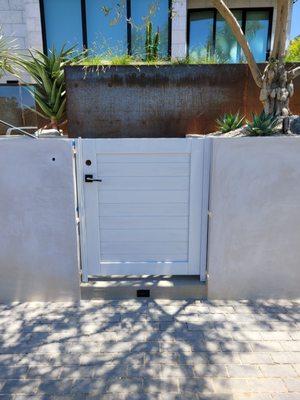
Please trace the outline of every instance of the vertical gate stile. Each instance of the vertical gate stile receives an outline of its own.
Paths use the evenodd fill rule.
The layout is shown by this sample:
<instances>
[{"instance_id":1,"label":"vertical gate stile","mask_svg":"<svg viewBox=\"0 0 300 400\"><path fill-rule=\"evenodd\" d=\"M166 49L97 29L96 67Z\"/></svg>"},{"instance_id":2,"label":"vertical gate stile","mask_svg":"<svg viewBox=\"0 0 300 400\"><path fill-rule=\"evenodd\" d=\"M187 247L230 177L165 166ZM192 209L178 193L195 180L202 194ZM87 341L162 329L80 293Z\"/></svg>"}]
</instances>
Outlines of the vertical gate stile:
<instances>
[{"instance_id":1,"label":"vertical gate stile","mask_svg":"<svg viewBox=\"0 0 300 400\"><path fill-rule=\"evenodd\" d=\"M210 178L211 168L211 159L212 139L206 136L203 140L203 161L202 172L203 176L202 183L201 220L200 246L201 251L200 254L200 281L206 281L207 277L207 254L208 232L208 227L209 219L208 215L209 207Z\"/></svg>"},{"instance_id":2,"label":"vertical gate stile","mask_svg":"<svg viewBox=\"0 0 300 400\"><path fill-rule=\"evenodd\" d=\"M78 138L76 141L77 145L76 159L77 159L76 165L77 181L78 208L79 220L80 249L81 253L80 256L81 260L82 278L83 283L88 281L88 277L87 270L88 272L87 260L86 237L85 214L85 209L83 181L82 179L83 173L83 148L82 139Z\"/></svg>"},{"instance_id":3,"label":"vertical gate stile","mask_svg":"<svg viewBox=\"0 0 300 400\"><path fill-rule=\"evenodd\" d=\"M189 211L189 274L194 275L200 275L201 266L200 263L200 256L201 250L200 246L201 224L201 212L202 206L201 202L202 198L203 176L202 174L203 162L203 139L194 138L192 137L186 139L190 142L191 147L190 172L190 188Z\"/></svg>"}]
</instances>

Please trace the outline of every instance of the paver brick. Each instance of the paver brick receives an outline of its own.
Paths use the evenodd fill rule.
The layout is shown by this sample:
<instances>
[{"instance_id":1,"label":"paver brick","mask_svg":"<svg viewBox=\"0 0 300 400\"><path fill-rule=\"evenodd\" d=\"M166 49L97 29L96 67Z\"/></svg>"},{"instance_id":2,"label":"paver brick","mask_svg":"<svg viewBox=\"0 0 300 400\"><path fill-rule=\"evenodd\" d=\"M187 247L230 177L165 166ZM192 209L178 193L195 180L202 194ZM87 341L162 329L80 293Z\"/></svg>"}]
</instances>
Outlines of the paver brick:
<instances>
[{"instance_id":1,"label":"paver brick","mask_svg":"<svg viewBox=\"0 0 300 400\"><path fill-rule=\"evenodd\" d=\"M269 378L276 377L282 378L287 377L294 377L298 376L294 368L290 365L286 364L287 365L260 365L260 369L265 377L271 377Z\"/></svg>"},{"instance_id":2,"label":"paver brick","mask_svg":"<svg viewBox=\"0 0 300 400\"><path fill-rule=\"evenodd\" d=\"M177 399L210 400L300 400L299 304L287 301L264 301L260 302L236 301L192 301L148 300L102 301L84 301L79 304L70 303L18 303L0 306L0 400L145 400Z\"/></svg>"},{"instance_id":3,"label":"paver brick","mask_svg":"<svg viewBox=\"0 0 300 400\"><path fill-rule=\"evenodd\" d=\"M290 392L300 392L300 379L298 378L288 378L283 380L286 386Z\"/></svg>"},{"instance_id":4,"label":"paver brick","mask_svg":"<svg viewBox=\"0 0 300 400\"><path fill-rule=\"evenodd\" d=\"M257 377L263 377L262 373L257 366L251 365L228 365L227 368L229 376L233 378L238 378Z\"/></svg>"}]
</instances>

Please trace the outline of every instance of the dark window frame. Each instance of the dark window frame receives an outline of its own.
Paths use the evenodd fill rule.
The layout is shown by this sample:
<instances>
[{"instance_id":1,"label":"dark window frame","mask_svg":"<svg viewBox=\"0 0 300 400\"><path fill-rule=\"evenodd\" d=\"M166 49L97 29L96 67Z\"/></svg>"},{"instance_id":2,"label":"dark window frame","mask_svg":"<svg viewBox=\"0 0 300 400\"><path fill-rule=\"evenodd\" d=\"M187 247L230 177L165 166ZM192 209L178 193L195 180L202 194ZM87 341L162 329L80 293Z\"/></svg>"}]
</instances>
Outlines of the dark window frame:
<instances>
[{"instance_id":1,"label":"dark window frame","mask_svg":"<svg viewBox=\"0 0 300 400\"><path fill-rule=\"evenodd\" d=\"M43 52L48 55L48 49L46 28L45 9L44 0L39 0L41 20L42 39L43 45ZM131 0L126 0L127 36L127 54L130 55L132 54L132 26L129 21L131 17ZM82 31L82 40L83 50L88 48L86 16L86 0L81 0L81 9ZM172 0L168 0L168 10L169 8L168 17L168 57L171 57L172 31Z\"/></svg>"},{"instance_id":2,"label":"dark window frame","mask_svg":"<svg viewBox=\"0 0 300 400\"><path fill-rule=\"evenodd\" d=\"M274 7L248 7L242 8L238 7L234 7L230 10L237 11L242 11L242 24L241 28L245 34L247 17L247 12L252 11L266 11L269 13L269 17L268 36L267 41L266 62L270 55L273 24ZM191 8L187 10L187 53L189 56L190 42L190 27L191 15L193 12L210 11L214 13L213 29L213 52L215 52L216 36L217 8Z\"/></svg>"}]
</instances>

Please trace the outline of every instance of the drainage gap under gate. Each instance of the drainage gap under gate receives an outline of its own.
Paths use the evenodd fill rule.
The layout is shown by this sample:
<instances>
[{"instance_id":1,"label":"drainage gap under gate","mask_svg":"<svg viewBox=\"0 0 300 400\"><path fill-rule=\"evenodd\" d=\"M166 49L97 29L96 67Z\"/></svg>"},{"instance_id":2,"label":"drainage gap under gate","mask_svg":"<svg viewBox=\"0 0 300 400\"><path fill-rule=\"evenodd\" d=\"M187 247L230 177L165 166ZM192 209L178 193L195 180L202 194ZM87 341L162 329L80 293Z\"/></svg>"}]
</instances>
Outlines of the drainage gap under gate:
<instances>
[{"instance_id":1,"label":"drainage gap under gate","mask_svg":"<svg viewBox=\"0 0 300 400\"><path fill-rule=\"evenodd\" d=\"M145 289L141 289L136 291L136 296L137 298L141 297L145 297L146 298L150 297L150 290Z\"/></svg>"}]
</instances>

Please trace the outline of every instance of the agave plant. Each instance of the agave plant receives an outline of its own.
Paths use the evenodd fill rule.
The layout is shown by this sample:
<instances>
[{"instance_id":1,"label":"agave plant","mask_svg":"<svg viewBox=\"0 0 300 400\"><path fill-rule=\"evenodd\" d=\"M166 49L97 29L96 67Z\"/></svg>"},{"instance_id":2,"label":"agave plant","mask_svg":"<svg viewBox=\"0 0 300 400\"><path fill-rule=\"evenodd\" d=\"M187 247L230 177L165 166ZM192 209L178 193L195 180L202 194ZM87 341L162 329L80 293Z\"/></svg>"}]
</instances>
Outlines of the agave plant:
<instances>
[{"instance_id":1,"label":"agave plant","mask_svg":"<svg viewBox=\"0 0 300 400\"><path fill-rule=\"evenodd\" d=\"M0 27L0 76L7 72L13 73L13 69L12 67L13 61L13 57L12 53L16 48L15 41L4 36L4 35Z\"/></svg>"},{"instance_id":2,"label":"agave plant","mask_svg":"<svg viewBox=\"0 0 300 400\"><path fill-rule=\"evenodd\" d=\"M66 111L66 89L64 71L65 66L78 62L80 58L73 48L65 49L64 45L61 50L57 52L53 47L48 56L37 50L30 52L29 56L25 58L18 58L16 63L31 76L35 85L31 88L29 85L28 89L34 98L40 111L32 110L48 121L47 127L58 129L65 117Z\"/></svg>"},{"instance_id":3,"label":"agave plant","mask_svg":"<svg viewBox=\"0 0 300 400\"><path fill-rule=\"evenodd\" d=\"M253 118L252 122L247 121L247 125L246 129L250 137L251 136L269 136L275 133L276 130L278 125L279 121L278 117L272 115L268 115L263 112L259 115L252 114Z\"/></svg>"},{"instance_id":4,"label":"agave plant","mask_svg":"<svg viewBox=\"0 0 300 400\"><path fill-rule=\"evenodd\" d=\"M216 120L217 124L218 130L222 132L222 133L226 133L237 129L242 127L245 119L245 116L240 116L239 112L235 114L227 113L220 118Z\"/></svg>"}]
</instances>

